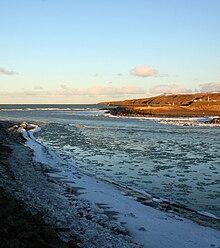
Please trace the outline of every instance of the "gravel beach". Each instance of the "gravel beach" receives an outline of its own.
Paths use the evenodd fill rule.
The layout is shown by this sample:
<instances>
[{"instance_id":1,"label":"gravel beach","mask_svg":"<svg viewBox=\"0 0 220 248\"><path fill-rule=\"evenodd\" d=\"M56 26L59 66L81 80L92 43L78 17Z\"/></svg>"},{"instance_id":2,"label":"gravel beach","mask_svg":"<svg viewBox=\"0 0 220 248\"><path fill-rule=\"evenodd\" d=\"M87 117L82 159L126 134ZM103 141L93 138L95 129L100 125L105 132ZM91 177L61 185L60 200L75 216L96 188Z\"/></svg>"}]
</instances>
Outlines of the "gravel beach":
<instances>
[{"instance_id":1,"label":"gravel beach","mask_svg":"<svg viewBox=\"0 0 220 248\"><path fill-rule=\"evenodd\" d=\"M133 242L124 229L111 221L109 217L100 212L100 210L90 206L88 201L77 199L77 194L71 191L69 187L60 187L59 179L52 178L46 173L51 170L45 165L37 162L33 160L33 151L25 145L25 140L21 134L12 132L7 132L7 129L16 123L5 121L0 122L0 158L1 162L0 171L0 195L1 201L0 208L1 224L0 232L1 242L0 247L92 247L119 247L123 248L132 247L140 247Z\"/></svg>"},{"instance_id":2,"label":"gravel beach","mask_svg":"<svg viewBox=\"0 0 220 248\"><path fill-rule=\"evenodd\" d=\"M22 199L16 201L15 197L19 199L19 197L14 194L19 191L19 184L17 175L15 175L10 162L12 160L11 156L13 152L18 152L25 155L24 159L21 163L29 163L28 159L25 159L28 155L29 149L26 148L26 154L22 152L23 145L21 145L24 141L22 136L14 133L13 135L5 131L13 123L7 122L0 122L0 173L1 177L0 182L0 239L1 240L0 247L3 248L12 247L16 248L21 247L49 247L59 247L63 248L68 247L78 247L75 239L65 243L59 239L57 230L43 220L44 212L38 212L32 213L27 210Z\"/></svg>"}]
</instances>

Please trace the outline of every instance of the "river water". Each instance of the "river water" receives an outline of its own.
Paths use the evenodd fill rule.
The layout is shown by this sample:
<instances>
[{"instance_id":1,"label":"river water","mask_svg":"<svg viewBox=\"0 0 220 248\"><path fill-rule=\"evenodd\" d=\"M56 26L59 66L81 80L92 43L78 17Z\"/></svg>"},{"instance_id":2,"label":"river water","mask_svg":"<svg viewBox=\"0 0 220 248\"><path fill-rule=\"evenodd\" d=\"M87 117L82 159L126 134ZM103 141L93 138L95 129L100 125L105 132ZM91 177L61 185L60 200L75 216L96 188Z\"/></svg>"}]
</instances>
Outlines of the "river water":
<instances>
[{"instance_id":1,"label":"river water","mask_svg":"<svg viewBox=\"0 0 220 248\"><path fill-rule=\"evenodd\" d=\"M200 212L213 214L220 218L220 127L203 123L203 119L183 118L168 119L158 118L118 118L108 115L102 110L98 110L103 106L93 105L0 105L0 119L15 118L31 122L35 121L43 129L35 136L39 142L57 149L70 155L79 167L97 176L122 184L130 186L134 188L185 206Z\"/></svg>"}]
</instances>

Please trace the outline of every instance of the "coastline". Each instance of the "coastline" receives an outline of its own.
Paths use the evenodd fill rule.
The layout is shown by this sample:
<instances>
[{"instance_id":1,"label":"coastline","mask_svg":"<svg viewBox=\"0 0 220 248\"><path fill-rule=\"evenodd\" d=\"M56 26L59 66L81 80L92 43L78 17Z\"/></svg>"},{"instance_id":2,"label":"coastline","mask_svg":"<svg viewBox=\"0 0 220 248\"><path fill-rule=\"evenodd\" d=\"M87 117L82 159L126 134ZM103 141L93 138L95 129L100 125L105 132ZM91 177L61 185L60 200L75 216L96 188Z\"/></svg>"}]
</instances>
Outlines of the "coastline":
<instances>
[{"instance_id":1,"label":"coastline","mask_svg":"<svg viewBox=\"0 0 220 248\"><path fill-rule=\"evenodd\" d=\"M77 248L77 239L64 243L58 236L58 231L52 226L46 223L43 218L44 212L32 213L26 209L24 202L20 199L16 199L13 191L9 190L9 184L12 184L17 179L10 167L10 162L8 162L14 146L16 146L20 143L25 142L22 136L17 134L9 135L5 130L13 124L12 122L4 122L0 121L0 136L1 140L0 145L0 163L1 161L0 172L1 177L0 184L0 232L1 246L2 248L15 247L22 247L26 248L43 247L48 248L52 247L71 248Z\"/></svg>"},{"instance_id":2,"label":"coastline","mask_svg":"<svg viewBox=\"0 0 220 248\"><path fill-rule=\"evenodd\" d=\"M6 129L16 123L5 121L0 121L0 133L2 137L4 147L9 147L10 151L3 159L0 168L0 185L9 196L18 201L23 205L25 209L33 215L40 215L43 220L56 231L61 243L66 247L78 247L77 244L81 247L114 247L131 248L137 248L140 246L132 242L125 229L114 223L105 215L103 215L104 211L93 208L88 201L84 200L78 199L77 189L72 188L62 183L59 179L48 175L57 171L45 163L41 163L34 160L33 150L23 143L26 141L21 134L15 133L7 133ZM63 247L58 244L53 247ZM32 246L36 247L34 240Z\"/></svg>"},{"instance_id":3,"label":"coastline","mask_svg":"<svg viewBox=\"0 0 220 248\"><path fill-rule=\"evenodd\" d=\"M184 117L182 118L191 117L207 117L214 116L219 117L220 115L220 111L203 109L202 110L192 109L188 109L181 107L172 107L174 106L166 107L156 107L136 106L118 106L114 108L106 108L107 112L114 116L129 117L150 117L167 118L171 118L180 117L178 118Z\"/></svg>"},{"instance_id":4,"label":"coastline","mask_svg":"<svg viewBox=\"0 0 220 248\"><path fill-rule=\"evenodd\" d=\"M207 227L199 226L175 215L169 207L169 203L167 209L171 210L168 215L160 211L138 203L145 200L137 197L137 201L130 199L130 194L123 196L120 190L113 190L111 185L107 185L100 180L93 179L75 171L74 182L69 183L69 179L65 178L65 174L58 171L58 167L51 168L48 164L37 162L33 155L33 151L23 145L24 139L13 134L10 139L15 139L15 144L10 146L15 149L18 149L16 153L12 154L10 165L15 178L11 181L7 179L8 175L6 171L2 171L3 178L1 182L15 197L23 200L28 208L34 213L41 211L45 213L44 218L49 223L60 229L62 238L67 240L71 238L77 237L81 242L82 247L140 247L131 241L126 229L116 223L115 216L117 214L108 207L102 211L96 208L91 203L95 198L99 197L102 204L105 199L106 203L102 206L107 206L109 201L118 206L124 202L131 206L130 212L126 213L126 221L130 222L130 226L138 224L136 232L133 230L137 238L141 235L146 237L144 244L152 244L148 247L160 247L160 239L167 241L168 235L166 232L159 236L162 230L166 228L176 232L169 243L169 247L187 247L181 245L181 237L185 243L189 242L186 236L189 228L196 231L198 235L194 239L202 245L197 247L206 247L207 243L203 245L202 236L206 237L208 243L213 239L213 235L217 237L219 233ZM161 230L154 230L158 223L162 226ZM176 239L175 235L181 236L177 244L173 241ZM104 195L109 192L105 198L101 195L103 190ZM139 212L134 211L134 207L139 208ZM217 244L219 239L212 241ZM146 219L142 216L145 211ZM82 200L81 196L88 200ZM63 182L66 182L65 189L64 186ZM146 226L144 220L148 222ZM84 184L83 180L87 181ZM96 235L99 234L99 239ZM141 218L137 215L140 214Z\"/></svg>"},{"instance_id":5,"label":"coastline","mask_svg":"<svg viewBox=\"0 0 220 248\"><path fill-rule=\"evenodd\" d=\"M4 130L13 124L12 122L0 122L0 135L1 139L0 146L0 160L1 164L0 171L1 176L0 185L0 232L1 246L2 248L13 247L25 247L29 248L34 247L51 247L72 248L77 247L77 240L72 240L66 243L61 240L58 236L58 231L52 226L47 224L43 219L43 213L34 214L27 210L22 199L18 200L14 195L13 190L8 191L10 187L8 186L16 180L16 175L14 175L10 168L10 164L8 160L13 150L13 147L24 141L22 137L16 134L10 135Z\"/></svg>"}]
</instances>

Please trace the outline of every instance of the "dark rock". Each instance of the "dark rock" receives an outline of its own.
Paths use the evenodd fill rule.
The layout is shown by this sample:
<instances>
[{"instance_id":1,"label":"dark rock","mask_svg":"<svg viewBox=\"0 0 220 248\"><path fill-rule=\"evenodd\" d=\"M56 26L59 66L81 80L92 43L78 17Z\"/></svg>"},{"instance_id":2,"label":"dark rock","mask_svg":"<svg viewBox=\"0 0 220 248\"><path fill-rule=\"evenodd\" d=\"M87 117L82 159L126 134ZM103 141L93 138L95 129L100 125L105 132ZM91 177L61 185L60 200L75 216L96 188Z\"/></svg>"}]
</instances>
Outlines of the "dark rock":
<instances>
[{"instance_id":1,"label":"dark rock","mask_svg":"<svg viewBox=\"0 0 220 248\"><path fill-rule=\"evenodd\" d=\"M220 124L220 118L213 118L213 119L208 122L208 123L213 124Z\"/></svg>"}]
</instances>

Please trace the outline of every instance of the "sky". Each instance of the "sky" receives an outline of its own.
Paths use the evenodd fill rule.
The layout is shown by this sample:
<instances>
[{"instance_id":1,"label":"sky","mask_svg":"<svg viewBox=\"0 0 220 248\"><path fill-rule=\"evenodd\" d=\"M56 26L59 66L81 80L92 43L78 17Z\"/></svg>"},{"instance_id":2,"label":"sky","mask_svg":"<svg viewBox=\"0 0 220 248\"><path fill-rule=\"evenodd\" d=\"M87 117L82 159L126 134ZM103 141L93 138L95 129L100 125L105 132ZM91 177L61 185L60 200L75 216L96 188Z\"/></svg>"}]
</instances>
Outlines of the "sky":
<instances>
[{"instance_id":1,"label":"sky","mask_svg":"<svg viewBox=\"0 0 220 248\"><path fill-rule=\"evenodd\" d=\"M0 0L0 103L96 103L102 101L142 98L167 93L188 93L220 91L220 0L113 0L109 1L95 0Z\"/></svg>"}]
</instances>

